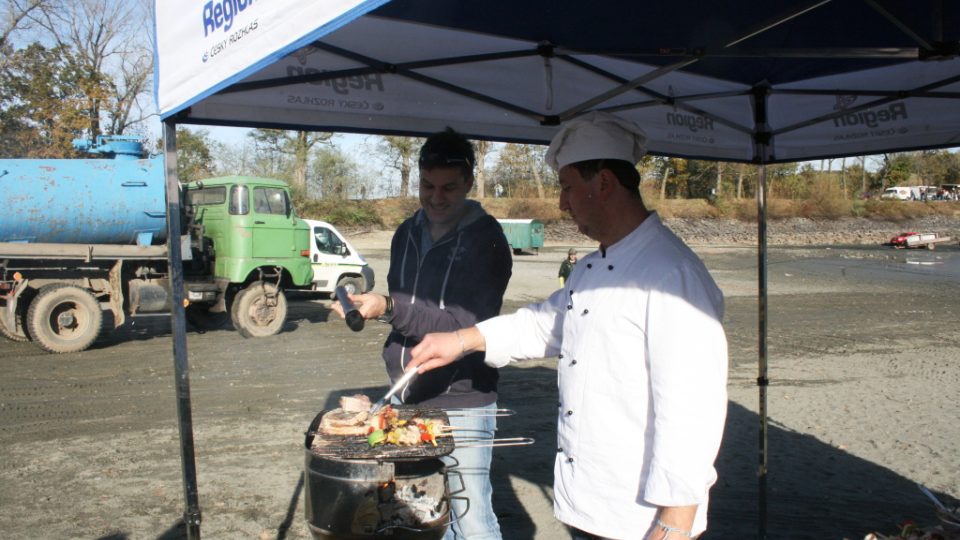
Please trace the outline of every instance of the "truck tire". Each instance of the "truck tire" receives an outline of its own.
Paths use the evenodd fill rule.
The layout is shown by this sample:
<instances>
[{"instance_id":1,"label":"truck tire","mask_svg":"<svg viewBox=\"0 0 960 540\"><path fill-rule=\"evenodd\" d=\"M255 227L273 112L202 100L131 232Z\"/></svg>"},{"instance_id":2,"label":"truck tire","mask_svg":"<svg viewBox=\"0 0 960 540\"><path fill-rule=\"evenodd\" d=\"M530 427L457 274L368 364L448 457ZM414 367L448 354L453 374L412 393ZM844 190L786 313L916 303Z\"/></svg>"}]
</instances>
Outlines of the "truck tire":
<instances>
[{"instance_id":1,"label":"truck tire","mask_svg":"<svg viewBox=\"0 0 960 540\"><path fill-rule=\"evenodd\" d=\"M217 312L212 312L205 306L190 305L185 310L185 316L187 321L198 331L202 333L208 331L218 330L223 328L231 319L231 315L229 311Z\"/></svg>"},{"instance_id":2,"label":"truck tire","mask_svg":"<svg viewBox=\"0 0 960 540\"><path fill-rule=\"evenodd\" d=\"M36 295L36 289L28 288L21 295L17 302L16 312L14 315L14 328L8 328L0 318L0 335L15 342L22 342L29 341L30 337L27 331L27 314L30 303Z\"/></svg>"},{"instance_id":3,"label":"truck tire","mask_svg":"<svg viewBox=\"0 0 960 540\"><path fill-rule=\"evenodd\" d=\"M364 293L364 279L357 277L346 276L340 278L337 283L337 287L345 287L348 293L357 295Z\"/></svg>"},{"instance_id":4,"label":"truck tire","mask_svg":"<svg viewBox=\"0 0 960 540\"><path fill-rule=\"evenodd\" d=\"M37 296L30 304L27 316L27 325L30 336L39 347L49 352L58 353L78 352L87 349L97 338L101 330L103 315L97 300L89 291L72 285L53 284L41 287Z\"/></svg>"},{"instance_id":5,"label":"truck tire","mask_svg":"<svg viewBox=\"0 0 960 540\"><path fill-rule=\"evenodd\" d=\"M235 295L230 311L232 321L237 331L245 338L270 336L279 333L286 321L287 311L287 301L283 292L274 285L261 282L255 282Z\"/></svg>"}]
</instances>

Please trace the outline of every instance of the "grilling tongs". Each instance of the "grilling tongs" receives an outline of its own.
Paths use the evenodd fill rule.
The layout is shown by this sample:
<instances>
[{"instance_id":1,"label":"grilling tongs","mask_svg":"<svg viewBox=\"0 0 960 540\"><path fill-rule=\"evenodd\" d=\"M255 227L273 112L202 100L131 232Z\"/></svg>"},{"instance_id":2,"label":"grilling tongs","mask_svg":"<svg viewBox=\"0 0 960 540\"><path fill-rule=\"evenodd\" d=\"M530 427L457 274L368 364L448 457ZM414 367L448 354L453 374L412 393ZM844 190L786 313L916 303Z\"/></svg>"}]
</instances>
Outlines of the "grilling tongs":
<instances>
[{"instance_id":1,"label":"grilling tongs","mask_svg":"<svg viewBox=\"0 0 960 540\"><path fill-rule=\"evenodd\" d=\"M406 371L402 377L390 388L388 392L371 407L370 414L375 414L385 405L390 398L410 381L417 373L417 368Z\"/></svg>"}]
</instances>

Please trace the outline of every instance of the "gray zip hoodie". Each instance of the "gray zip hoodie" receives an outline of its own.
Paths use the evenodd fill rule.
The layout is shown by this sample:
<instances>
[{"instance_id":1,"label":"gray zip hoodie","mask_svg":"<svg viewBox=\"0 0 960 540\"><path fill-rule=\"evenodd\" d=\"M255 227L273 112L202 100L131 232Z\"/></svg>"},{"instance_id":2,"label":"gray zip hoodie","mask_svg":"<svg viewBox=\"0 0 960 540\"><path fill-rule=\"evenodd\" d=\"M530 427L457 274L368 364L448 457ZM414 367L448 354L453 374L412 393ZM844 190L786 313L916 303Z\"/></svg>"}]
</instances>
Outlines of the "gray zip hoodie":
<instances>
[{"instance_id":1,"label":"gray zip hoodie","mask_svg":"<svg viewBox=\"0 0 960 540\"><path fill-rule=\"evenodd\" d=\"M470 326L499 314L504 293L512 271L512 256L500 224L475 201L466 200L467 212L455 228L430 245L425 213L420 209L398 228L392 240L388 287L394 302L394 311L390 323L393 328L384 345L383 355L390 378L396 382L410 358L410 351L426 333L452 331ZM402 402L444 408L477 407L491 404L497 400L498 370L485 365L483 353L474 353L450 365L418 376L398 394Z\"/></svg>"}]
</instances>

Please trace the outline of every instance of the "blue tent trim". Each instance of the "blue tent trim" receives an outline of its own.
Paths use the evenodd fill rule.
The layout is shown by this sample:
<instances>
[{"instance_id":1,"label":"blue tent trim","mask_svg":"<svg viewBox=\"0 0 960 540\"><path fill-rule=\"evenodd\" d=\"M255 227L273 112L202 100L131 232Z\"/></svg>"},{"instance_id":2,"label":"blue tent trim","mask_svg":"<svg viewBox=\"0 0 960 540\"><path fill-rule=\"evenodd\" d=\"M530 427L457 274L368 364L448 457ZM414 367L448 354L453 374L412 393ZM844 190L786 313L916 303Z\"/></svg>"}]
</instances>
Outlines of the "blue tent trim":
<instances>
[{"instance_id":1,"label":"blue tent trim","mask_svg":"<svg viewBox=\"0 0 960 540\"><path fill-rule=\"evenodd\" d=\"M371 11L389 2L391 0L370 0L360 4L354 8L302 37L288 46L274 51L244 70L239 72L225 80L188 99L183 103L172 108L168 111L161 111L160 118L164 120L175 116L192 105L223 90L272 64L291 53L316 40L338 29ZM157 30L155 26L154 37L154 59L155 71L159 74L161 62L156 41ZM154 89L155 103L159 110L159 102L155 100L158 95L158 77L154 78Z\"/></svg>"}]
</instances>

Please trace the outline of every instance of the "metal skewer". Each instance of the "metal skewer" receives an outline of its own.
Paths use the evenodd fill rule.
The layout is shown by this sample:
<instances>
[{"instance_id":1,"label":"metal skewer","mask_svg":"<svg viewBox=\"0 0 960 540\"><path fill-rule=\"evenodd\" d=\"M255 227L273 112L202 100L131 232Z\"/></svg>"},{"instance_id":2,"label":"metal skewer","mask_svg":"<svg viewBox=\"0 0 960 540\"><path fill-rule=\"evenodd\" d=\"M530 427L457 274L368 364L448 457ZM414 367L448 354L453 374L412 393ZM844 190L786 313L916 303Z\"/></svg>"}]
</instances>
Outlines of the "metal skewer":
<instances>
[{"instance_id":1,"label":"metal skewer","mask_svg":"<svg viewBox=\"0 0 960 540\"><path fill-rule=\"evenodd\" d=\"M501 408L490 410L484 410L473 408L454 408L450 409L444 409L447 413L449 417L489 417L487 416L502 417L511 416L515 414L514 410Z\"/></svg>"},{"instance_id":2,"label":"metal skewer","mask_svg":"<svg viewBox=\"0 0 960 540\"><path fill-rule=\"evenodd\" d=\"M462 448L498 447L515 446L525 446L534 444L535 440L533 438L520 437L516 438L490 439L461 439L456 442L456 446Z\"/></svg>"}]
</instances>

